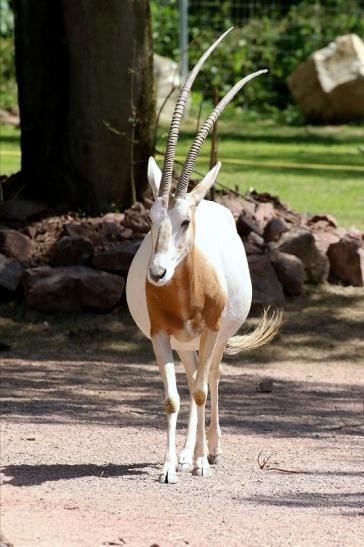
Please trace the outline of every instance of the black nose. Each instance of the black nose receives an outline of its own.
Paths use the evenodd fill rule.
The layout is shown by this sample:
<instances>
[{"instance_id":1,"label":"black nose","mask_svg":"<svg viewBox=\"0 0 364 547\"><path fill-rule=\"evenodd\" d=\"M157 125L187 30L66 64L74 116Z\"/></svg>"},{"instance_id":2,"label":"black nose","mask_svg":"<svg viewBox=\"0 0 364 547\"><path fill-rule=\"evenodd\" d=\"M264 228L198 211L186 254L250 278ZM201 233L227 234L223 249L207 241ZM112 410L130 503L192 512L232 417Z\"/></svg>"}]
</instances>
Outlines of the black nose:
<instances>
[{"instance_id":1,"label":"black nose","mask_svg":"<svg viewBox=\"0 0 364 547\"><path fill-rule=\"evenodd\" d=\"M150 275L153 280L153 281L157 282L161 280L165 275L166 273L166 269L162 268L157 268L159 269L155 272L152 271L152 269L150 269Z\"/></svg>"}]
</instances>

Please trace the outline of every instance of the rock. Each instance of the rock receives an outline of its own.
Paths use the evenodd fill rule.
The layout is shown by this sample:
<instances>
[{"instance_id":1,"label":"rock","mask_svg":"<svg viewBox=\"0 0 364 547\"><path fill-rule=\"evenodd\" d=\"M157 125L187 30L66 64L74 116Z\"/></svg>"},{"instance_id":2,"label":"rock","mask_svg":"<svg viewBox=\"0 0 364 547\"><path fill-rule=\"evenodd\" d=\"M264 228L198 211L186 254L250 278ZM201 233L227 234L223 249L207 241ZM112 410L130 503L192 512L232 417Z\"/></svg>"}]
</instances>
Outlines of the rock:
<instances>
[{"instance_id":1,"label":"rock","mask_svg":"<svg viewBox=\"0 0 364 547\"><path fill-rule=\"evenodd\" d=\"M263 237L266 242L274 242L278 240L282 234L288 230L288 227L285 221L280 218L272 218L266 225L264 229Z\"/></svg>"},{"instance_id":2,"label":"rock","mask_svg":"<svg viewBox=\"0 0 364 547\"><path fill-rule=\"evenodd\" d=\"M266 249L271 252L277 251L279 247L277 242L272 241L267 243L266 244Z\"/></svg>"},{"instance_id":3,"label":"rock","mask_svg":"<svg viewBox=\"0 0 364 547\"><path fill-rule=\"evenodd\" d=\"M10 229L4 229L0 231L0 252L2 252L8 256L12 257L22 262L27 262L31 257L33 250L33 244L30 238L18 231Z\"/></svg>"},{"instance_id":4,"label":"rock","mask_svg":"<svg viewBox=\"0 0 364 547\"><path fill-rule=\"evenodd\" d=\"M279 252L274 252L271 256L271 261L277 275L278 279L283 286L285 294L289 296L296 296L302 294L305 278L305 272L303 263L296 255Z\"/></svg>"},{"instance_id":5,"label":"rock","mask_svg":"<svg viewBox=\"0 0 364 547\"><path fill-rule=\"evenodd\" d=\"M12 199L4 203L1 211L1 215L6 219L19 222L23 222L27 220L38 216L46 212L48 206L44 202L27 200L18 198L20 199Z\"/></svg>"},{"instance_id":6,"label":"rock","mask_svg":"<svg viewBox=\"0 0 364 547\"><path fill-rule=\"evenodd\" d=\"M24 234L33 239L36 237L37 233L37 227L34 225L27 225L23 230Z\"/></svg>"},{"instance_id":7,"label":"rock","mask_svg":"<svg viewBox=\"0 0 364 547\"><path fill-rule=\"evenodd\" d=\"M123 223L125 216L125 214L123 213L117 213L109 212L111 213L106 213L103 217L102 221L111 222L113 222L120 225L121 224Z\"/></svg>"},{"instance_id":8,"label":"rock","mask_svg":"<svg viewBox=\"0 0 364 547\"><path fill-rule=\"evenodd\" d=\"M161 120L167 121L169 123L173 113L175 105L179 95L181 81L179 68L177 63L169 58L155 54L153 55L154 67L154 77L156 93L156 112L159 112L164 103L163 109L161 112Z\"/></svg>"},{"instance_id":9,"label":"rock","mask_svg":"<svg viewBox=\"0 0 364 547\"><path fill-rule=\"evenodd\" d=\"M139 234L145 234L149 232L150 226L149 213L142 203L135 203L132 207L125 211L124 226L131 229L134 233Z\"/></svg>"},{"instance_id":10,"label":"rock","mask_svg":"<svg viewBox=\"0 0 364 547\"><path fill-rule=\"evenodd\" d=\"M327 280L329 272L329 262L325 254L317 248L313 234L306 228L296 228L288 232L284 233L279 242L279 247L280 251L297 256L302 262L304 266L307 281L316 284L325 282Z\"/></svg>"},{"instance_id":11,"label":"rock","mask_svg":"<svg viewBox=\"0 0 364 547\"><path fill-rule=\"evenodd\" d=\"M108 241L119 241L125 239L123 234L124 230L123 223L125 216L123 213L108 213L103 217L101 225L101 231L102 237Z\"/></svg>"},{"instance_id":12,"label":"rock","mask_svg":"<svg viewBox=\"0 0 364 547\"><path fill-rule=\"evenodd\" d=\"M131 238L133 235L133 231L129 228L124 228L121 233L121 237L123 240L127 240Z\"/></svg>"},{"instance_id":13,"label":"rock","mask_svg":"<svg viewBox=\"0 0 364 547\"><path fill-rule=\"evenodd\" d=\"M252 281L253 291L253 303L256 304L268 305L273 304L280 304L284 302L284 294L282 286L278 279L269 257L268 255L252 255L248 257L249 267Z\"/></svg>"},{"instance_id":14,"label":"rock","mask_svg":"<svg viewBox=\"0 0 364 547\"><path fill-rule=\"evenodd\" d=\"M269 202L261 202L263 203L258 203L255 212L255 218L259 225L264 226L275 217L274 207L273 204Z\"/></svg>"},{"instance_id":15,"label":"rock","mask_svg":"<svg viewBox=\"0 0 364 547\"><path fill-rule=\"evenodd\" d=\"M124 229L123 226L113 221L103 220L102 223L101 232L103 239L109 242L121 241L123 238L122 233Z\"/></svg>"},{"instance_id":16,"label":"rock","mask_svg":"<svg viewBox=\"0 0 364 547\"><path fill-rule=\"evenodd\" d=\"M364 43L356 34L348 34L339 37L326 47L315 52L303 63L298 66L288 80L289 87L295 99L300 106L307 120L318 122L332 122L357 121L364 118Z\"/></svg>"},{"instance_id":17,"label":"rock","mask_svg":"<svg viewBox=\"0 0 364 547\"><path fill-rule=\"evenodd\" d=\"M141 244L142 238L137 240L133 240L104 251L96 253L93 262L94 267L104 270L115 272L127 273L130 267L132 261L137 251Z\"/></svg>"},{"instance_id":18,"label":"rock","mask_svg":"<svg viewBox=\"0 0 364 547\"><path fill-rule=\"evenodd\" d=\"M254 232L250 232L248 236L247 237L248 242L261 248L262 249L264 249L265 245L264 239L261 236Z\"/></svg>"},{"instance_id":19,"label":"rock","mask_svg":"<svg viewBox=\"0 0 364 547\"><path fill-rule=\"evenodd\" d=\"M246 236L252 231L262 237L264 226L256 221L255 215L244 209L239 216L236 224L238 233L241 237Z\"/></svg>"},{"instance_id":20,"label":"rock","mask_svg":"<svg viewBox=\"0 0 364 547\"><path fill-rule=\"evenodd\" d=\"M50 264L54 266L88 265L92 261L94 250L92 243L87 238L77 237L65 236L58 240L51 254L50 260Z\"/></svg>"},{"instance_id":21,"label":"rock","mask_svg":"<svg viewBox=\"0 0 364 547\"><path fill-rule=\"evenodd\" d=\"M339 279L345 283L355 286L364 286L364 249L360 238L346 235L337 242L332 244L328 249L327 255L329 259L332 273Z\"/></svg>"},{"instance_id":22,"label":"rock","mask_svg":"<svg viewBox=\"0 0 364 547\"><path fill-rule=\"evenodd\" d=\"M0 547L13 547L13 543L10 542L0 530Z\"/></svg>"},{"instance_id":23,"label":"rock","mask_svg":"<svg viewBox=\"0 0 364 547\"><path fill-rule=\"evenodd\" d=\"M273 390L273 380L271 379L265 379L260 382L257 387L257 391L263 393L271 393Z\"/></svg>"},{"instance_id":24,"label":"rock","mask_svg":"<svg viewBox=\"0 0 364 547\"><path fill-rule=\"evenodd\" d=\"M248 241L249 240L245 237L246 238L242 238L242 241L245 249L246 255L259 254L263 254L263 252L264 252L262 248Z\"/></svg>"},{"instance_id":25,"label":"rock","mask_svg":"<svg viewBox=\"0 0 364 547\"><path fill-rule=\"evenodd\" d=\"M288 206L282 202L280 200L278 196L275 196L267 192L265 192L259 193L254 190L249 193L249 195L255 202L264 203L270 203L275 207L273 208L279 210L284 211L288 211Z\"/></svg>"},{"instance_id":26,"label":"rock","mask_svg":"<svg viewBox=\"0 0 364 547\"><path fill-rule=\"evenodd\" d=\"M315 215L309 218L308 220L308 224L310 225L320 223L324 223L324 224L332 227L335 228L337 227L337 222L335 218L331 215L327 214L323 215Z\"/></svg>"},{"instance_id":27,"label":"rock","mask_svg":"<svg viewBox=\"0 0 364 547\"><path fill-rule=\"evenodd\" d=\"M231 192L227 194L216 194L216 202L224 206L230 210L235 220L236 221L243 210L254 214L255 210L255 204Z\"/></svg>"},{"instance_id":28,"label":"rock","mask_svg":"<svg viewBox=\"0 0 364 547\"><path fill-rule=\"evenodd\" d=\"M78 238L91 239L94 234L95 228L90 226L87 223L73 222L72 221L64 225L63 230L63 235Z\"/></svg>"},{"instance_id":29,"label":"rock","mask_svg":"<svg viewBox=\"0 0 364 547\"><path fill-rule=\"evenodd\" d=\"M250 232L248 236L243 237L242 239L246 253L247 255L254 254L262 254L264 251L265 243L262 237L257 234L254 232Z\"/></svg>"},{"instance_id":30,"label":"rock","mask_svg":"<svg viewBox=\"0 0 364 547\"><path fill-rule=\"evenodd\" d=\"M340 237L336 230L326 230L314 231L313 234L317 248L326 255L328 249L333 243L337 243L340 239Z\"/></svg>"},{"instance_id":31,"label":"rock","mask_svg":"<svg viewBox=\"0 0 364 547\"><path fill-rule=\"evenodd\" d=\"M24 289L26 303L30 306L42 311L51 312L77 312L84 310L106 312L116 306L122 295L125 283L123 279L117 276L104 272L97 271L83 266L77 266L54 268L47 266L42 266L34 269L27 270L24 275L22 281Z\"/></svg>"},{"instance_id":32,"label":"rock","mask_svg":"<svg viewBox=\"0 0 364 547\"><path fill-rule=\"evenodd\" d=\"M24 267L16 260L12 258L7 257L0 253L0 287L9 291L15 291L19 285L21 277L24 271Z\"/></svg>"}]
</instances>

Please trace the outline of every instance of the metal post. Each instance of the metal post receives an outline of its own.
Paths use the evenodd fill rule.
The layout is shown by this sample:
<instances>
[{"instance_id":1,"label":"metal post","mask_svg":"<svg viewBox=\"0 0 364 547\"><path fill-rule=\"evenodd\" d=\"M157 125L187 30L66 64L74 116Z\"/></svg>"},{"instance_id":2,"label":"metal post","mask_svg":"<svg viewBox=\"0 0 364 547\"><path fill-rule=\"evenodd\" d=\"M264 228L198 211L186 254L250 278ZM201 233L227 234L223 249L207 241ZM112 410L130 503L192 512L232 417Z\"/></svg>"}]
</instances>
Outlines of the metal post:
<instances>
[{"instance_id":1,"label":"metal post","mask_svg":"<svg viewBox=\"0 0 364 547\"><path fill-rule=\"evenodd\" d=\"M179 0L179 39L180 61L180 68L181 80L183 83L186 79L188 74L188 0Z\"/></svg>"}]
</instances>

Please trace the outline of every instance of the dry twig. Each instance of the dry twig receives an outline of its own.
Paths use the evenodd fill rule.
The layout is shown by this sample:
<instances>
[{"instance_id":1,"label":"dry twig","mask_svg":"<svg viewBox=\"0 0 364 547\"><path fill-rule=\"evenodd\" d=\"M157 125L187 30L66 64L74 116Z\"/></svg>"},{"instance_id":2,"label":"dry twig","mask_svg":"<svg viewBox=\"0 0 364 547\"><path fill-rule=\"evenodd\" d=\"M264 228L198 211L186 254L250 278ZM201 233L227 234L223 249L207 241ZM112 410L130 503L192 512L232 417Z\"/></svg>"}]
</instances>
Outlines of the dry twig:
<instances>
[{"instance_id":1,"label":"dry twig","mask_svg":"<svg viewBox=\"0 0 364 547\"><path fill-rule=\"evenodd\" d=\"M262 450L261 450L257 458L257 462L261 470L262 469L270 469L270 467L271 466L267 465L269 461L273 454L272 452L267 458L263 457L261 461L260 457L264 451Z\"/></svg>"}]
</instances>

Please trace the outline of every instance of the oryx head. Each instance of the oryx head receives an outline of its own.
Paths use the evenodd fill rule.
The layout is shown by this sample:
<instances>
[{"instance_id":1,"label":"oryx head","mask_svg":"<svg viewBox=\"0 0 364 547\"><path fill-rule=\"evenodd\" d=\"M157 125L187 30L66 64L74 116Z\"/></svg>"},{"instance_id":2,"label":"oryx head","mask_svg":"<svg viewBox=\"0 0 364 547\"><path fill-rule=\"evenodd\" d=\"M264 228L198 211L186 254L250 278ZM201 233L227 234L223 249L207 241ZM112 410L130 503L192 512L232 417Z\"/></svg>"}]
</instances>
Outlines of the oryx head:
<instances>
[{"instance_id":1,"label":"oryx head","mask_svg":"<svg viewBox=\"0 0 364 547\"><path fill-rule=\"evenodd\" d=\"M147 275L149 281L154 285L161 286L169 282L173 276L176 266L183 260L193 247L194 241L194 217L196 209L216 180L221 164L217 163L191 192L187 193L189 178L201 147L214 124L225 107L248 81L267 71L266 69L250 74L238 82L223 98L208 117L199 130L185 160L177 186L175 194L171 194L172 175L175 152L181 121L189 92L198 72L209 55L232 29L230 29L220 36L215 42L201 57L189 75L179 95L171 122L164 160L163 171L161 171L151 156L148 166L148 180L153 192L155 201L150 210L152 242L153 247Z\"/></svg>"}]
</instances>

